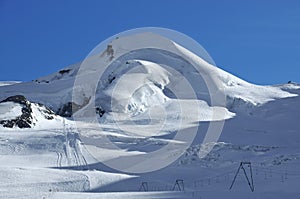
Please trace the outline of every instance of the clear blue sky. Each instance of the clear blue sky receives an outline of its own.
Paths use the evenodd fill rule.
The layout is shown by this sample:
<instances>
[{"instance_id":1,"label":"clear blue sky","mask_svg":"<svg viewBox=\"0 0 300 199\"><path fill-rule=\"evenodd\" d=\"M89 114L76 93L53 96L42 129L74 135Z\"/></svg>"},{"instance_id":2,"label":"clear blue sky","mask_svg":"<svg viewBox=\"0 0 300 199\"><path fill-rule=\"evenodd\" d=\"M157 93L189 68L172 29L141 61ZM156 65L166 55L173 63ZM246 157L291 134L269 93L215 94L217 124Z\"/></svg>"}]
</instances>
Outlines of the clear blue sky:
<instances>
[{"instance_id":1,"label":"clear blue sky","mask_svg":"<svg viewBox=\"0 0 300 199\"><path fill-rule=\"evenodd\" d=\"M90 0L83 1L69 0L0 0L0 81L7 80L15 80L28 81L54 72L68 65L82 60L98 43L115 34L132 28L152 26L163 27L173 29L188 35L200 43L212 57L218 66L248 81L260 84L270 84L285 83L290 80L300 83L300 1L294 0L189 0Z\"/></svg>"}]
</instances>

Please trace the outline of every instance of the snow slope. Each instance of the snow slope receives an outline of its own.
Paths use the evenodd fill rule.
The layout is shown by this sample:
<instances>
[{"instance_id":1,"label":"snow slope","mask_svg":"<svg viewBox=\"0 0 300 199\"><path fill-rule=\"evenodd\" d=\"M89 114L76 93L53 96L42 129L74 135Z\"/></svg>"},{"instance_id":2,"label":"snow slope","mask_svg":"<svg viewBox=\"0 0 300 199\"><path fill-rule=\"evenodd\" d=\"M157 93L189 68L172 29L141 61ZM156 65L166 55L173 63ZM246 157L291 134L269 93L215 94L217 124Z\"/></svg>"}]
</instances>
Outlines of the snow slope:
<instances>
[{"instance_id":1,"label":"snow slope","mask_svg":"<svg viewBox=\"0 0 300 199\"><path fill-rule=\"evenodd\" d=\"M296 198L300 195L297 185L300 181L300 139L299 128L300 86L296 84L265 86L251 84L208 63L200 57L173 41L153 33L148 32L117 38L109 43L113 50L113 54L105 51L92 55L82 62L70 66L48 76L29 82L0 86L0 101L14 95L23 95L31 101L33 126L26 129L0 127L0 142L1 178L0 189L2 198L63 198L124 198L250 198ZM122 162L117 168L125 168L128 158L139 157L159 150L166 146L171 146L167 152L160 154L159 159L145 159L149 168L158 166L169 158L171 164L156 171L134 174L126 173L108 167L109 163ZM57 115L51 120L45 118L45 107L36 103L44 104L56 112L65 108L69 102L74 102L77 107L75 116L82 120L75 122ZM243 173L239 173L233 189L229 191L229 187L241 161L250 161L253 168L255 192L251 193ZM0 120L11 120L21 115L23 106L14 102L1 102L0 107ZM220 139L205 138L210 123L220 123L226 121ZM145 181L149 192L138 192ZM96 114L95 106L100 107L104 114L100 116ZM185 192L181 191L183 187L175 182L183 179ZM185 136L176 136L180 130ZM101 72L103 65L107 65L106 70ZM191 137L187 136L189 132L195 133ZM73 88L78 93L74 97ZM91 85L95 78L97 84ZM150 47L141 49L141 45ZM83 66L88 66L85 70L81 70ZM138 164L130 166L137 168Z\"/></svg>"},{"instance_id":2,"label":"snow slope","mask_svg":"<svg viewBox=\"0 0 300 199\"><path fill-rule=\"evenodd\" d=\"M16 117L21 115L22 107L20 104L17 104L13 102L5 102L0 104L0 111L1 117L0 115L0 120L7 119L7 120L11 119L15 119Z\"/></svg>"}]
</instances>

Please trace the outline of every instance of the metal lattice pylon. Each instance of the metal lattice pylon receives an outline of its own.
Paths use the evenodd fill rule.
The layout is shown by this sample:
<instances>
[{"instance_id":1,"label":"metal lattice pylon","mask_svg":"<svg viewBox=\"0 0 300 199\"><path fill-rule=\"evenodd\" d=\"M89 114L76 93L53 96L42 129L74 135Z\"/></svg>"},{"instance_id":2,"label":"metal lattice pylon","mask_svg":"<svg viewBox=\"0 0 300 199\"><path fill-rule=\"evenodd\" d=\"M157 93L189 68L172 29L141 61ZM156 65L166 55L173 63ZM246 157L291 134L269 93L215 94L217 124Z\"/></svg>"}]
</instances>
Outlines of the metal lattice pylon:
<instances>
[{"instance_id":1,"label":"metal lattice pylon","mask_svg":"<svg viewBox=\"0 0 300 199\"><path fill-rule=\"evenodd\" d=\"M231 190L240 171L242 169L248 184L252 192L254 192L254 184L253 180L252 169L251 162L241 162L239 167L235 175L231 185L229 189ZM247 166L249 168L250 172L250 180L249 178L246 171L245 166Z\"/></svg>"},{"instance_id":2,"label":"metal lattice pylon","mask_svg":"<svg viewBox=\"0 0 300 199\"><path fill-rule=\"evenodd\" d=\"M139 191L143 191L147 192L148 190L148 183L146 182L142 182L140 187L139 190Z\"/></svg>"},{"instance_id":3,"label":"metal lattice pylon","mask_svg":"<svg viewBox=\"0 0 300 199\"><path fill-rule=\"evenodd\" d=\"M177 187L179 191L184 191L184 183L182 179L177 179L175 182L175 183L172 190L174 191L176 188Z\"/></svg>"}]
</instances>

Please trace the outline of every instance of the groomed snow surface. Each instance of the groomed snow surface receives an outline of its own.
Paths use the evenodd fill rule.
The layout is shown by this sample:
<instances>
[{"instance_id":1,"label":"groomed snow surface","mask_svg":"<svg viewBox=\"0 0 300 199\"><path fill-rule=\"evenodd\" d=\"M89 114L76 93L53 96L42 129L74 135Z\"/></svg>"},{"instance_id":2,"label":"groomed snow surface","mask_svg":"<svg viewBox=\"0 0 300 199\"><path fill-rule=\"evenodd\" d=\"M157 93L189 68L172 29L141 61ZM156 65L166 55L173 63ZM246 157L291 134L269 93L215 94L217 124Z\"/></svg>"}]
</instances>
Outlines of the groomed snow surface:
<instances>
[{"instance_id":1,"label":"groomed snow surface","mask_svg":"<svg viewBox=\"0 0 300 199\"><path fill-rule=\"evenodd\" d=\"M102 117L97 116L97 124L91 122L94 118L90 115L85 115L93 102L82 103L89 98L90 92L84 84L76 87L81 95L74 97L76 103L84 106L75 114L91 119L78 122L56 115L50 120L45 117L46 108L35 103L41 103L55 111L72 100L72 91L77 72L83 79L97 73L99 67L96 63L106 63L111 57L105 53L94 55L87 60L91 67L79 74L80 63L67 67L54 74L27 83L0 83L0 101L12 95L22 94L31 101L33 125L26 129L0 127L0 198L168 198L235 199L233 198L266 199L298 198L300 194L298 187L300 180L300 150L299 146L300 86L294 83L274 86L261 86L248 83L208 63L188 50L171 41L151 33L146 33L117 39L111 42L115 58L124 53L124 49L136 48L139 43L131 43L136 39L146 44L156 40L162 45L170 49L170 52L153 49L130 50L126 55L120 57L108 67L97 86L95 102L106 111ZM189 137L188 130L200 126L192 144L186 148L175 148L165 155L179 157L172 164L156 171L136 174L122 172L111 168L99 162L99 158L104 161L114 160L152 152L172 143L176 146L182 145L185 140L176 140L176 131L181 130ZM0 120L14 119L22 114L22 105L12 102L2 102L0 106ZM210 142L202 143L210 122L218 122L226 120L220 139ZM247 166L239 172L231 191L229 188L241 162L251 162L251 168ZM225 103L213 104L210 97L219 94L226 97ZM250 189L247 179L251 177L252 170L254 193ZM216 90L205 87L207 81L215 85ZM197 71L185 60L189 60L199 67ZM98 150L98 158L90 152ZM177 56L172 52L178 51L182 56ZM117 147L111 147L107 140ZM159 162L150 162L155 166ZM189 93L191 86L194 93Z\"/></svg>"}]
</instances>

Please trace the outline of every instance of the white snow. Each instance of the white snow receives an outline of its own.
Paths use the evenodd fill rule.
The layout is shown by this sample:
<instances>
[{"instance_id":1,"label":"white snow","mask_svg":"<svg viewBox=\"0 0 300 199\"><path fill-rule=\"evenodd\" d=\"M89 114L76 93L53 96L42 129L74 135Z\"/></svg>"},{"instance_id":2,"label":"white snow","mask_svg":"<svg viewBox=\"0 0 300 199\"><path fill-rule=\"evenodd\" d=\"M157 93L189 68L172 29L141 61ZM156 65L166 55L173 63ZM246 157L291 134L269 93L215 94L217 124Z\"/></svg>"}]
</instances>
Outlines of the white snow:
<instances>
[{"instance_id":1,"label":"white snow","mask_svg":"<svg viewBox=\"0 0 300 199\"><path fill-rule=\"evenodd\" d=\"M285 198L297 198L299 194L298 185L300 181L299 124L300 112L300 86L296 84L269 86L254 85L230 74L208 63L193 53L172 41L151 33L142 33L132 36L124 36L111 42L116 57L125 52L131 52L124 58L119 58L103 75L94 99L105 107L107 111L97 124L90 122L94 119L91 115L78 123L55 115L53 120L46 119L45 108L35 103L31 103L34 124L31 129L5 128L0 125L0 193L2 198L174 198L270 198L274 199ZM72 100L72 87L81 62L49 76L40 78L32 82L13 84L0 87L0 101L12 95L21 93L33 102L42 103L56 111L64 104ZM109 169L97 161L112 161L134 156L149 154L171 143L173 147L158 159L162 161L183 154L180 158L166 168L152 172L132 175ZM240 173L232 190L228 190L237 169L241 161L252 161L255 192L251 193L244 176ZM110 58L101 53L90 57L86 61L92 68L79 74L83 79L87 77L92 81L100 67L96 63L108 63ZM12 102L0 103L0 120L14 119L21 114L22 106ZM203 143L208 123L213 122L218 123L225 120L225 124L219 141ZM186 148L181 146L186 144L188 136L181 138L176 137L177 130L182 130L187 136L190 131L199 126L198 133L192 145ZM92 91L92 87L85 89L85 85L80 85L76 88L80 91L75 101L82 104ZM184 180L185 192L172 192L176 179ZM211 96L225 96L225 103L211 103ZM149 192L138 192L142 182L148 182ZM91 102L77 113L84 115L87 108L93 105ZM161 163L145 159L150 167ZM161 46L170 51L167 53L154 48ZM176 98L167 93L166 87L176 94ZM137 50L142 45L152 47L151 49ZM198 69L194 68L182 58L190 61ZM209 89L204 86L206 82L211 84ZM154 40L159 41L159 45L152 44ZM181 54L177 58L172 53ZM100 157L94 157L95 152ZM82 127L77 130L76 125Z\"/></svg>"},{"instance_id":2,"label":"white snow","mask_svg":"<svg viewBox=\"0 0 300 199\"><path fill-rule=\"evenodd\" d=\"M34 124L33 128L38 130L41 129L47 129L55 127L63 127L63 120L65 120L61 117L56 115L52 115L54 119L47 119L45 116L46 113L42 112L47 110L44 108L46 107L42 107L37 104L33 103L32 102L31 106L33 113L33 118Z\"/></svg>"},{"instance_id":3,"label":"white snow","mask_svg":"<svg viewBox=\"0 0 300 199\"><path fill-rule=\"evenodd\" d=\"M5 103L0 103L0 120L9 120L14 119L22 114L22 109L23 107L19 104L12 102L3 102Z\"/></svg>"},{"instance_id":4,"label":"white snow","mask_svg":"<svg viewBox=\"0 0 300 199\"><path fill-rule=\"evenodd\" d=\"M20 83L22 82L18 81L1 81L0 84L0 86L6 86L15 84Z\"/></svg>"},{"instance_id":5,"label":"white snow","mask_svg":"<svg viewBox=\"0 0 300 199\"><path fill-rule=\"evenodd\" d=\"M206 62L202 59L196 55L192 53L186 49L176 44L175 44L177 48L189 58L201 64L202 74L207 75L209 79L217 79L217 81L221 87L224 88L224 93L231 98L236 98L243 99L244 101L252 103L254 105L260 105L278 98L282 98L293 97L297 96L296 94L292 94L288 92L283 91L280 87L266 86L262 86L251 84L224 71Z\"/></svg>"}]
</instances>

